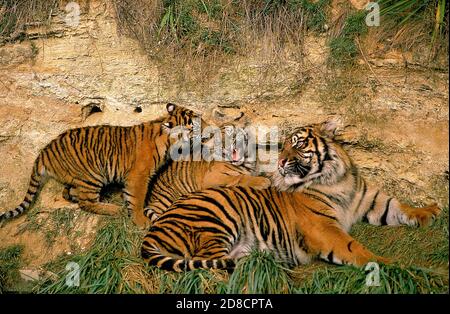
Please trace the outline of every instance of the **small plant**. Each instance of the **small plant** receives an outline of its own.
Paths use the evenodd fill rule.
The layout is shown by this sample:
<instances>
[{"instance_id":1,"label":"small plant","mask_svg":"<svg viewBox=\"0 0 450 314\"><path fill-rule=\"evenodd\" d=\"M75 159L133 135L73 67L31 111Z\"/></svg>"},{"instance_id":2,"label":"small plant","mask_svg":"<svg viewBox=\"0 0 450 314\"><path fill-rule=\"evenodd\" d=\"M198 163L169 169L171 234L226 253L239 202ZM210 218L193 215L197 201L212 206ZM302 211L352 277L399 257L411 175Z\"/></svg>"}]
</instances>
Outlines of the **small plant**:
<instances>
[{"instance_id":1,"label":"small plant","mask_svg":"<svg viewBox=\"0 0 450 314\"><path fill-rule=\"evenodd\" d=\"M405 25L419 22L422 26L422 31L428 36L430 45L431 57L436 53L440 46L445 46L448 50L448 44L445 43L448 41L448 14L449 10L448 5L448 1L444 0L379 0L378 2L381 8L380 14L387 22L394 22L395 28L399 33Z\"/></svg>"},{"instance_id":2,"label":"small plant","mask_svg":"<svg viewBox=\"0 0 450 314\"><path fill-rule=\"evenodd\" d=\"M306 14L306 24L308 29L314 31L319 32L323 32L325 29L325 25L327 21L326 7L330 4L330 0L320 0L316 2L312 2L307 0L300 1L301 8ZM294 1L297 2L299 1Z\"/></svg>"},{"instance_id":3,"label":"small plant","mask_svg":"<svg viewBox=\"0 0 450 314\"><path fill-rule=\"evenodd\" d=\"M29 24L37 22L43 24L49 23L49 12L55 11L60 1L54 0L0 0L0 36L12 40L23 39L26 28Z\"/></svg>"},{"instance_id":4,"label":"small plant","mask_svg":"<svg viewBox=\"0 0 450 314\"><path fill-rule=\"evenodd\" d=\"M39 50L39 49L35 43L36 42L32 41L30 42L31 54L31 58L34 62L35 61L37 56L38 56Z\"/></svg>"},{"instance_id":5,"label":"small plant","mask_svg":"<svg viewBox=\"0 0 450 314\"><path fill-rule=\"evenodd\" d=\"M69 208L59 208L49 213L41 214L41 208L36 206L31 211L27 213L26 223L22 226L19 232L30 231L39 231L43 232L45 237L47 246L50 247L54 244L55 239L59 236L65 236L70 238L71 234L75 227L74 221L76 214L81 215L87 215L83 212Z\"/></svg>"},{"instance_id":6,"label":"small plant","mask_svg":"<svg viewBox=\"0 0 450 314\"><path fill-rule=\"evenodd\" d=\"M358 55L358 49L355 42L355 38L364 35L367 31L367 26L365 22L365 11L350 13L345 20L343 27L338 36L332 38L329 42L331 63L334 65L345 65L350 64L354 62L354 58Z\"/></svg>"}]
</instances>

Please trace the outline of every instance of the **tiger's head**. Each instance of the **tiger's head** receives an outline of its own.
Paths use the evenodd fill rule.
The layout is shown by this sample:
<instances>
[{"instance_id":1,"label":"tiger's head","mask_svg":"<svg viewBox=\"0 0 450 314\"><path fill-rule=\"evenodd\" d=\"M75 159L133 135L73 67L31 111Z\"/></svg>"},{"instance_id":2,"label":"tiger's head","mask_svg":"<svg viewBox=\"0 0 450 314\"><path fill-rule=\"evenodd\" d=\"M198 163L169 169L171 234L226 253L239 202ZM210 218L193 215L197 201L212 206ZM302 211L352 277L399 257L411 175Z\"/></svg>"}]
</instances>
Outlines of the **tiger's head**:
<instances>
[{"instance_id":1,"label":"tiger's head","mask_svg":"<svg viewBox=\"0 0 450 314\"><path fill-rule=\"evenodd\" d=\"M340 122L336 117L319 124L310 125L297 128L286 138L281 152L278 159L278 170L274 174L274 184L281 190L295 190L303 188L312 184L332 185L340 180L351 166L351 162L348 155L343 149L335 140Z\"/></svg>"},{"instance_id":2,"label":"tiger's head","mask_svg":"<svg viewBox=\"0 0 450 314\"><path fill-rule=\"evenodd\" d=\"M206 132L205 136L202 140L203 147L209 150L213 153L213 157L217 160L222 160L238 166L243 166L250 170L256 169L256 159L251 156L249 145L254 137L253 133L246 128L249 126L249 121L243 118L244 114L242 111L239 116L234 118L230 121L225 122L215 128L214 132ZM215 152L216 145L219 145L220 151L220 156Z\"/></svg>"},{"instance_id":3,"label":"tiger's head","mask_svg":"<svg viewBox=\"0 0 450 314\"><path fill-rule=\"evenodd\" d=\"M198 129L202 126L200 125L207 126L206 122L197 114L193 111L189 109L172 103L167 103L166 107L168 114L163 120L162 126L164 131L169 131L175 127L182 127L189 131L189 135L192 135L194 131Z\"/></svg>"}]
</instances>

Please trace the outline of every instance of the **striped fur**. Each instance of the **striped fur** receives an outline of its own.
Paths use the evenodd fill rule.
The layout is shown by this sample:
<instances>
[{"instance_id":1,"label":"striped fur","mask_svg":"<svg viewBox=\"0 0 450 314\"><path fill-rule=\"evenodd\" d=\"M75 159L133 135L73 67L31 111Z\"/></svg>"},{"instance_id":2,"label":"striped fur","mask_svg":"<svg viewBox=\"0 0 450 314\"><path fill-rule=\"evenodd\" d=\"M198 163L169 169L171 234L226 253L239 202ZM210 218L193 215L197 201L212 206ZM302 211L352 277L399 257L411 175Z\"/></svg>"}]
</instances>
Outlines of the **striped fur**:
<instances>
[{"instance_id":1,"label":"striped fur","mask_svg":"<svg viewBox=\"0 0 450 314\"><path fill-rule=\"evenodd\" d=\"M244 130L229 123L225 123L220 128L223 143L224 135L228 134L230 140L230 144L224 145L221 158L226 161L220 161L212 160L208 162L204 160L198 161L189 160L187 161L177 161L169 160L161 167L157 171L150 181L146 201L146 207L143 214L149 218L149 226L160 215L166 211L171 205L183 195L213 187L242 186L252 187L258 189L268 188L271 184L270 179L260 176L255 175L257 166L255 161L251 160L246 152L245 146L248 140L247 134ZM213 152L214 139L208 139L202 143L203 148L209 149ZM236 142L237 136L242 136L244 140L244 147L240 147Z\"/></svg>"},{"instance_id":2,"label":"striped fur","mask_svg":"<svg viewBox=\"0 0 450 314\"><path fill-rule=\"evenodd\" d=\"M232 268L236 259L248 254L249 250L255 247L261 250L270 250L289 267L307 263L315 256L336 264L363 265L370 261L389 262L384 258L373 254L347 233L352 224L366 217L368 222L376 225L389 224L427 225L440 211L436 205L423 208L415 208L405 205L375 189L368 186L347 154L338 143L333 141L335 126L331 121L323 124L299 128L285 141L279 160L279 171L274 176L274 182L278 189L257 190L243 187L215 188L193 193L183 197L175 203L155 221L144 239L141 254L146 262L166 270L182 271L200 268Z\"/></svg>"},{"instance_id":3,"label":"striped fur","mask_svg":"<svg viewBox=\"0 0 450 314\"><path fill-rule=\"evenodd\" d=\"M270 179L259 176L253 176L251 172L243 165L239 166L227 162L217 161L176 161L168 160L157 172L150 181L148 189L148 193L144 215L150 219L150 223L163 213L179 198L192 192L198 191L213 187L225 186L247 186L262 189L270 186Z\"/></svg>"},{"instance_id":4,"label":"striped fur","mask_svg":"<svg viewBox=\"0 0 450 314\"><path fill-rule=\"evenodd\" d=\"M148 180L165 160L168 149L173 140L169 135L170 128L183 125L192 130L194 114L191 110L171 104L167 105L168 114L156 120L129 127L112 126L106 125L78 128L69 130L61 134L42 149L35 161L28 190L22 203L14 209L5 212L0 214L0 220L13 218L21 214L32 206L47 178L53 178L65 185L63 196L69 200L78 201L81 209L95 213L102 214L115 215L119 213L120 207L116 205L99 202L100 192L103 187L112 183L124 184L123 193L134 222L139 225L143 225L146 219L143 215L143 210Z\"/></svg>"},{"instance_id":5,"label":"striped fur","mask_svg":"<svg viewBox=\"0 0 450 314\"><path fill-rule=\"evenodd\" d=\"M274 185L283 191L302 191L311 197L323 199L332 206L334 212L343 228L348 231L354 223L363 220L375 225L400 225L421 226L429 224L438 215L440 211L436 204L423 208L416 208L403 204L396 199L387 195L361 177L358 169L344 149L334 139L337 126L336 121L331 120L324 123L296 129L291 136L287 138L279 157L279 171L272 176Z\"/></svg>"}]
</instances>

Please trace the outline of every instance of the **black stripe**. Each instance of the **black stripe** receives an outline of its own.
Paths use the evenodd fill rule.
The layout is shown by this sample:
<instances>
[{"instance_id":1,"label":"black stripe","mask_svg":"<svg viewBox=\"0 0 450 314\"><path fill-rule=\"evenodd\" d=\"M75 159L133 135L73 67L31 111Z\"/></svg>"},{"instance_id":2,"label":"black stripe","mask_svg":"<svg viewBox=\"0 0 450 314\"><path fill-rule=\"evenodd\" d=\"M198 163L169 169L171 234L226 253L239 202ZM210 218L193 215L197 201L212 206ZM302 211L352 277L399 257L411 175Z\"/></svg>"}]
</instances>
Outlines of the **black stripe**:
<instances>
[{"instance_id":1,"label":"black stripe","mask_svg":"<svg viewBox=\"0 0 450 314\"><path fill-rule=\"evenodd\" d=\"M156 253L150 253L149 257L148 258L150 259L149 264L152 265L158 265L156 264L167 257L164 256Z\"/></svg>"},{"instance_id":2,"label":"black stripe","mask_svg":"<svg viewBox=\"0 0 450 314\"><path fill-rule=\"evenodd\" d=\"M235 267L235 263L234 260L230 259L225 259L225 266L227 269L231 269Z\"/></svg>"},{"instance_id":3,"label":"black stripe","mask_svg":"<svg viewBox=\"0 0 450 314\"><path fill-rule=\"evenodd\" d=\"M369 222L367 217L368 213L372 211L374 208L376 203L376 199L379 193L379 189L374 196L374 197L371 204L369 208L363 217L363 222Z\"/></svg>"},{"instance_id":4,"label":"black stripe","mask_svg":"<svg viewBox=\"0 0 450 314\"><path fill-rule=\"evenodd\" d=\"M233 201L229 196L229 193L225 193L228 192L223 190L219 189L214 190L219 193L221 196L225 198L225 199L228 203L230 207L230 208L234 209L235 207L235 205ZM222 206L223 207L219 207L228 220L232 223L236 231L238 230L238 225L235 219L229 215L228 210L227 210ZM203 196L205 197L203 198L207 198L208 200L217 204L221 204L215 200L211 198Z\"/></svg>"},{"instance_id":5,"label":"black stripe","mask_svg":"<svg viewBox=\"0 0 450 314\"><path fill-rule=\"evenodd\" d=\"M387 218L390 207L390 203L392 200L392 198L390 198L386 203L385 209L383 214L381 218L381 225L387 225Z\"/></svg>"},{"instance_id":6,"label":"black stripe","mask_svg":"<svg viewBox=\"0 0 450 314\"><path fill-rule=\"evenodd\" d=\"M150 202L152 195L154 191L155 184L157 183L159 178L167 171L173 162L173 160L168 158L166 158L160 166L156 170L151 177L147 186L147 191L145 199L145 202L146 206Z\"/></svg>"},{"instance_id":7,"label":"black stripe","mask_svg":"<svg viewBox=\"0 0 450 314\"><path fill-rule=\"evenodd\" d=\"M200 260L195 260L194 259L193 264L194 269L198 269L202 268L202 261Z\"/></svg>"},{"instance_id":8,"label":"black stripe","mask_svg":"<svg viewBox=\"0 0 450 314\"><path fill-rule=\"evenodd\" d=\"M334 254L333 251L330 251L330 252L327 257L327 260L332 263L334 263L333 256L334 258Z\"/></svg>"},{"instance_id":9,"label":"black stripe","mask_svg":"<svg viewBox=\"0 0 450 314\"><path fill-rule=\"evenodd\" d=\"M351 245L354 241L353 240L351 241L347 244L347 249L348 247L349 252L352 252L351 247Z\"/></svg>"},{"instance_id":10,"label":"black stripe","mask_svg":"<svg viewBox=\"0 0 450 314\"><path fill-rule=\"evenodd\" d=\"M156 238L155 240L159 241L160 237L156 234L158 232L163 234L169 238L169 239L173 239L176 237L183 242L185 248L189 249L190 245L184 234L182 234L176 230L174 229L177 227L172 225L178 223L175 221L171 221L167 223L166 223L163 228L156 226L152 226L149 232L151 234L146 236L149 237Z\"/></svg>"},{"instance_id":11,"label":"black stripe","mask_svg":"<svg viewBox=\"0 0 450 314\"><path fill-rule=\"evenodd\" d=\"M325 193L316 189L308 187L305 191L309 190L319 194L327 198L332 202L336 204L341 207L345 205L346 208L347 201L344 200L335 196L328 194ZM345 203L344 205L342 204Z\"/></svg>"},{"instance_id":12,"label":"black stripe","mask_svg":"<svg viewBox=\"0 0 450 314\"><path fill-rule=\"evenodd\" d=\"M309 193L308 194L308 190L304 190L306 191L303 191L303 194L307 195L309 197L319 201L324 204L328 207L333 208L334 206L317 196L313 194Z\"/></svg>"},{"instance_id":13,"label":"black stripe","mask_svg":"<svg viewBox=\"0 0 450 314\"><path fill-rule=\"evenodd\" d=\"M356 208L356 210L357 212L366 194L367 190L367 186L364 179L362 179L363 188L362 195L360 199Z\"/></svg>"},{"instance_id":14,"label":"black stripe","mask_svg":"<svg viewBox=\"0 0 450 314\"><path fill-rule=\"evenodd\" d=\"M160 265L160 268L164 270L169 270L169 271L174 269L175 259L174 259L170 258L172 259L167 260Z\"/></svg>"},{"instance_id":15,"label":"black stripe","mask_svg":"<svg viewBox=\"0 0 450 314\"><path fill-rule=\"evenodd\" d=\"M338 220L335 217L327 215L323 213L317 211L309 207L304 204L303 205L304 207L314 213L318 215L320 215L336 221Z\"/></svg>"}]
</instances>

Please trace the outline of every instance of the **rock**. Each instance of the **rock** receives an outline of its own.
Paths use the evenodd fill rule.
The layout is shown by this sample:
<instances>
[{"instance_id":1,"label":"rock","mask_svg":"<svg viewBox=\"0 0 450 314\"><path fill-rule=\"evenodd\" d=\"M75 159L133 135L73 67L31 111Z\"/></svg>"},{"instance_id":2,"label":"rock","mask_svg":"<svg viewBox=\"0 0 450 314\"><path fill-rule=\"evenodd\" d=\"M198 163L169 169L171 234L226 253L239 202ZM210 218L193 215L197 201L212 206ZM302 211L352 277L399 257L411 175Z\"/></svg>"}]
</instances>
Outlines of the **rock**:
<instances>
[{"instance_id":1,"label":"rock","mask_svg":"<svg viewBox=\"0 0 450 314\"><path fill-rule=\"evenodd\" d=\"M22 279L26 281L33 281L49 279L55 280L59 277L54 273L49 271L40 270L36 269L20 269L19 272Z\"/></svg>"},{"instance_id":2,"label":"rock","mask_svg":"<svg viewBox=\"0 0 450 314\"><path fill-rule=\"evenodd\" d=\"M39 272L38 270L30 269L20 269L19 272L21 276L22 279L26 281L34 281L39 280L40 276L39 277Z\"/></svg>"}]
</instances>

